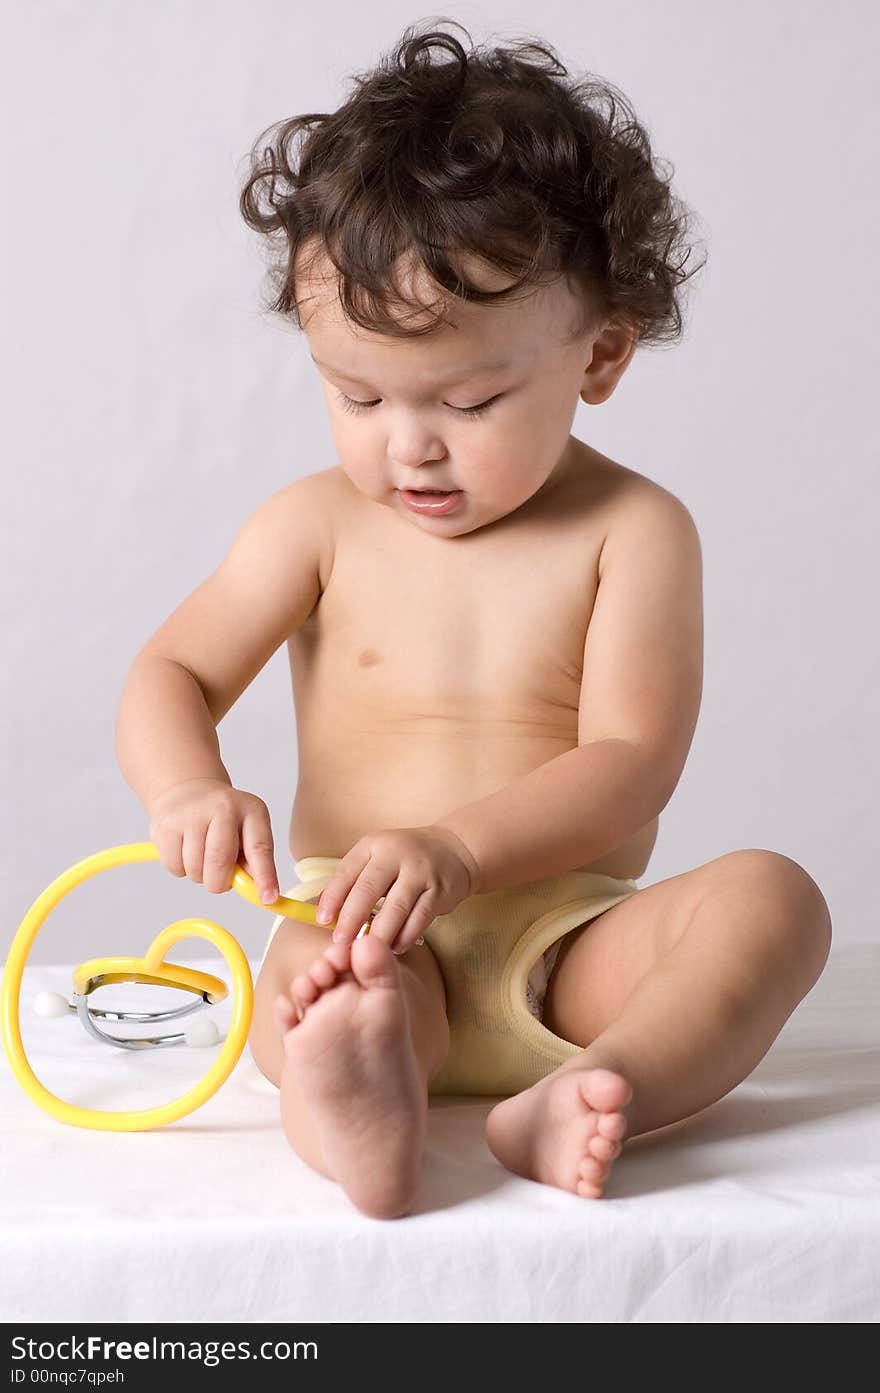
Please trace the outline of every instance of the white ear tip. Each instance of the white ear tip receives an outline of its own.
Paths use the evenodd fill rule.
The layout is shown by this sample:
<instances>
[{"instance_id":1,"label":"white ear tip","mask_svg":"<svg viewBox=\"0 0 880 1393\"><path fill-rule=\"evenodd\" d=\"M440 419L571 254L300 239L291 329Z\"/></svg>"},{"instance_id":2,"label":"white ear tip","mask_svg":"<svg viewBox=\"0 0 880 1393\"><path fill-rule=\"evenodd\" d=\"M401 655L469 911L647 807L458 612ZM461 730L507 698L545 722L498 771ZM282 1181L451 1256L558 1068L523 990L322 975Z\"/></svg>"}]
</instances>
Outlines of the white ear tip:
<instances>
[{"instance_id":1,"label":"white ear tip","mask_svg":"<svg viewBox=\"0 0 880 1393\"><path fill-rule=\"evenodd\" d=\"M184 1036L186 1045L194 1048L209 1047L217 1044L220 1038L218 1029L214 1021L207 1018L195 1020L185 1029Z\"/></svg>"},{"instance_id":2,"label":"white ear tip","mask_svg":"<svg viewBox=\"0 0 880 1393\"><path fill-rule=\"evenodd\" d=\"M56 992L44 991L37 994L33 1002L33 1009L36 1015L45 1018L57 1018L68 1014L68 1003L64 996Z\"/></svg>"}]
</instances>

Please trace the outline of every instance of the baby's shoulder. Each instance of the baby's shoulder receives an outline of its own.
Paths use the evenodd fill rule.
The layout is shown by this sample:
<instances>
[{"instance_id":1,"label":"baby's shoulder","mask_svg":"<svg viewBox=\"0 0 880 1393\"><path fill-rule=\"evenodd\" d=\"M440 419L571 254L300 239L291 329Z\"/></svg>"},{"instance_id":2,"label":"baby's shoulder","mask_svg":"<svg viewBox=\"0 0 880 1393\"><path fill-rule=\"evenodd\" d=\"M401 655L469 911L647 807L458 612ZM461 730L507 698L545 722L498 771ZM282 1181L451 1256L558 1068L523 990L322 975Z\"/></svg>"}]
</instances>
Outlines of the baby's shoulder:
<instances>
[{"instance_id":1,"label":"baby's shoulder","mask_svg":"<svg viewBox=\"0 0 880 1393\"><path fill-rule=\"evenodd\" d=\"M609 504L621 507L651 499L660 500L664 498L679 501L676 495L652 478L607 456L592 448L585 447L587 467L581 473L581 477L589 488L608 500Z\"/></svg>"},{"instance_id":2,"label":"baby's shoulder","mask_svg":"<svg viewBox=\"0 0 880 1393\"><path fill-rule=\"evenodd\" d=\"M623 579L624 589L629 588L629 576L636 572L649 587L661 592L670 591L680 579L692 600L700 593L702 584L702 543L697 525L689 509L679 496L648 476L604 458L598 475L604 500L600 528L601 537L597 561L597 575L604 585L612 575Z\"/></svg>"},{"instance_id":3,"label":"baby's shoulder","mask_svg":"<svg viewBox=\"0 0 880 1393\"><path fill-rule=\"evenodd\" d=\"M338 465L325 468L299 478L289 485L291 498L313 509L322 522L331 530L335 520L357 505L358 495L342 468Z\"/></svg>"},{"instance_id":4,"label":"baby's shoulder","mask_svg":"<svg viewBox=\"0 0 880 1393\"><path fill-rule=\"evenodd\" d=\"M606 533L633 526L651 518L694 523L685 502L676 494L650 477L605 456L590 450L590 470L584 476L584 484L592 509L600 513Z\"/></svg>"},{"instance_id":5,"label":"baby's shoulder","mask_svg":"<svg viewBox=\"0 0 880 1393\"><path fill-rule=\"evenodd\" d=\"M314 558L318 571L322 593L332 570L336 540L334 521L339 506L340 486L336 476L341 470L325 469L292 480L281 486L262 503L249 521L256 543L262 543L268 549L274 540L276 552L288 559L291 565L301 566L305 555Z\"/></svg>"}]
</instances>

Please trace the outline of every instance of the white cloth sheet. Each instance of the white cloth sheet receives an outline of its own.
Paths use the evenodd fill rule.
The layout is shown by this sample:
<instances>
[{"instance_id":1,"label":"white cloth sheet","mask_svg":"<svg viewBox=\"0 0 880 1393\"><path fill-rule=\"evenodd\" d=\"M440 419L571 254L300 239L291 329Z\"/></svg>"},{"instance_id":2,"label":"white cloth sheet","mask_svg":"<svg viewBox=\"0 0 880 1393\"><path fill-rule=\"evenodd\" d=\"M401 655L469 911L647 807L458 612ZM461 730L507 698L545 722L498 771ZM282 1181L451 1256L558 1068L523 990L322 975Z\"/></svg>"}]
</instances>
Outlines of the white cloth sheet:
<instances>
[{"instance_id":1,"label":"white cloth sheet","mask_svg":"<svg viewBox=\"0 0 880 1393\"><path fill-rule=\"evenodd\" d=\"M0 1321L666 1322L876 1322L880 1316L880 944L835 947L824 974L748 1081L698 1116L626 1143L604 1198L596 1202L516 1177L496 1163L482 1137L491 1099L433 1099L421 1193L413 1215L386 1222L363 1217L335 1184L311 1171L289 1148L278 1121L278 1093L263 1080L247 1050L222 1090L196 1113L157 1131L118 1135L69 1127L50 1118L20 1091L2 1057L3 1184L0 1205ZM69 990L71 967L37 965L24 974L22 1026L34 1070L52 1092L100 1108L147 1107L177 1095L208 1067L213 1051L178 1048L141 1052L120 1051L91 1039L76 1019L41 1020L29 1008L38 990ZM163 989L127 986L97 992L95 1005L135 1002L159 1010ZM178 952L173 959L226 977L225 964Z\"/></svg>"}]
</instances>

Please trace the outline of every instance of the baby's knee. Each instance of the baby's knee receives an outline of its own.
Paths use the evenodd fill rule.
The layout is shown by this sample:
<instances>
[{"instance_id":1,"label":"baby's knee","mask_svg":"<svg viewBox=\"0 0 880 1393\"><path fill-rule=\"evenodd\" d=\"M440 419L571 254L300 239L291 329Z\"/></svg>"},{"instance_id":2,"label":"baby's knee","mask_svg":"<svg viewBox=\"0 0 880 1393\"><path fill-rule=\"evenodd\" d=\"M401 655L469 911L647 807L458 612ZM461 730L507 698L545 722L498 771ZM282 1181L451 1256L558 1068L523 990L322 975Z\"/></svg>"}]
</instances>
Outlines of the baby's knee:
<instances>
[{"instance_id":1,"label":"baby's knee","mask_svg":"<svg viewBox=\"0 0 880 1393\"><path fill-rule=\"evenodd\" d=\"M261 973L254 990L253 1010L247 1043L252 1057L260 1071L270 1082L279 1088L284 1058L280 1028L274 1016L273 1002L278 993L268 991L265 975Z\"/></svg>"},{"instance_id":2,"label":"baby's knee","mask_svg":"<svg viewBox=\"0 0 880 1393\"><path fill-rule=\"evenodd\" d=\"M303 922L293 924L288 921L280 925L273 937L259 971L255 985L255 996L258 991L269 992L273 995L288 992L293 979L307 970L324 953L331 943L331 937L327 929Z\"/></svg>"},{"instance_id":3,"label":"baby's knee","mask_svg":"<svg viewBox=\"0 0 880 1393\"><path fill-rule=\"evenodd\" d=\"M796 975L805 991L813 985L823 970L830 952L832 929L830 912L826 901L816 882L800 864L782 853L758 848L751 848L731 853L719 860L724 869L736 878L736 891L743 902L743 912L766 930L774 954L775 972L788 970Z\"/></svg>"}]
</instances>

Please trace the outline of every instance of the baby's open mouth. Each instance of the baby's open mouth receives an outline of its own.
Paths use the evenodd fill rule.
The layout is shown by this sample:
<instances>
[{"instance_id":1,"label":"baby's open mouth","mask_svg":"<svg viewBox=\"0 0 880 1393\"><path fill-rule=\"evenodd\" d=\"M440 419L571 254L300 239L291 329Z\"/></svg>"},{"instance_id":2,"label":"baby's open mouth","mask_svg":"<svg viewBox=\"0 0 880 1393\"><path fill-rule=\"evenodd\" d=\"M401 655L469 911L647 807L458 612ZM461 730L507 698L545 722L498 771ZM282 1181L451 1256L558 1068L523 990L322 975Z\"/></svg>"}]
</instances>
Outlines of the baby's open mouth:
<instances>
[{"instance_id":1,"label":"baby's open mouth","mask_svg":"<svg viewBox=\"0 0 880 1393\"><path fill-rule=\"evenodd\" d=\"M402 498L407 506L414 511L430 515L438 515L448 513L459 508L464 493L459 489L445 490L420 488L416 489L407 488L399 491Z\"/></svg>"}]
</instances>

